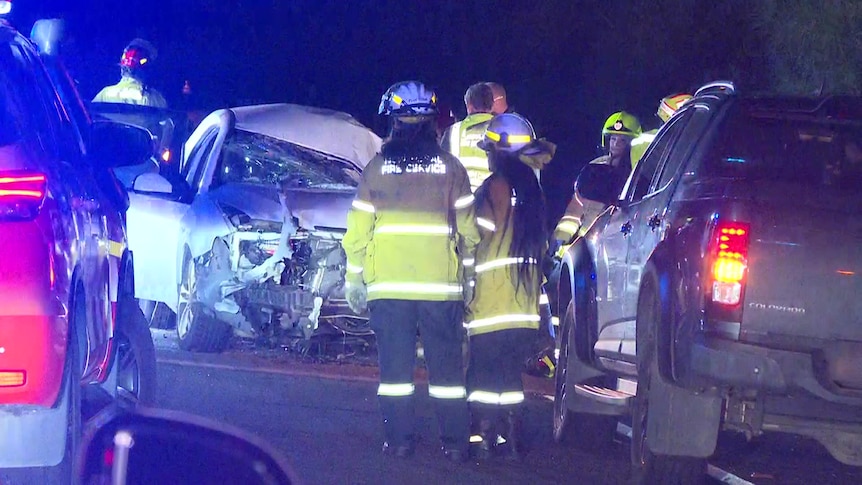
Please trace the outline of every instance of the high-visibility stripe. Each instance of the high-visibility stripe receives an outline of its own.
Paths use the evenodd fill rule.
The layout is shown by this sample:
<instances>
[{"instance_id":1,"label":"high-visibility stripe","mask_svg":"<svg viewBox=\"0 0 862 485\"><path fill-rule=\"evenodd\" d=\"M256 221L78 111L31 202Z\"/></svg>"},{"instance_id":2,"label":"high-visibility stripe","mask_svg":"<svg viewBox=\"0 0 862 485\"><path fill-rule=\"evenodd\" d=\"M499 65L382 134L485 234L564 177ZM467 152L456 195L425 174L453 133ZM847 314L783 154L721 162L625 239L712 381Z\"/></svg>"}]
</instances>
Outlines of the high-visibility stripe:
<instances>
[{"instance_id":1,"label":"high-visibility stripe","mask_svg":"<svg viewBox=\"0 0 862 485\"><path fill-rule=\"evenodd\" d=\"M540 322L540 316L536 314L507 314L470 321L464 324L464 327L469 330L516 322Z\"/></svg>"},{"instance_id":2,"label":"high-visibility stripe","mask_svg":"<svg viewBox=\"0 0 862 485\"><path fill-rule=\"evenodd\" d=\"M368 293L382 292L403 293L447 294L456 294L462 291L461 285L454 284L432 283L412 283L408 282L396 283L377 283L369 285L367 288Z\"/></svg>"},{"instance_id":3,"label":"high-visibility stripe","mask_svg":"<svg viewBox=\"0 0 862 485\"><path fill-rule=\"evenodd\" d=\"M467 398L468 402L475 402L493 405L512 405L522 403L525 399L524 393L521 391L513 391L498 393L488 391L476 390L471 392Z\"/></svg>"},{"instance_id":4,"label":"high-visibility stripe","mask_svg":"<svg viewBox=\"0 0 862 485\"><path fill-rule=\"evenodd\" d=\"M509 265L526 263L527 264L535 264L536 260L532 258L527 258L526 260L522 257L514 258L516 257L510 257L506 258L501 258L476 265L476 272L478 273Z\"/></svg>"},{"instance_id":5,"label":"high-visibility stripe","mask_svg":"<svg viewBox=\"0 0 862 485\"><path fill-rule=\"evenodd\" d=\"M354 199L352 203L352 207L365 212L371 213L375 213L375 209L372 204L358 199Z\"/></svg>"},{"instance_id":6,"label":"high-visibility stripe","mask_svg":"<svg viewBox=\"0 0 862 485\"><path fill-rule=\"evenodd\" d=\"M123 242L121 242L110 240L107 245L108 255L119 258L122 257L124 251L126 246Z\"/></svg>"},{"instance_id":7,"label":"high-visibility stripe","mask_svg":"<svg viewBox=\"0 0 862 485\"><path fill-rule=\"evenodd\" d=\"M560 222L557 226L556 230L562 232L572 235L576 233L580 227L579 223L568 221Z\"/></svg>"},{"instance_id":8,"label":"high-visibility stripe","mask_svg":"<svg viewBox=\"0 0 862 485\"><path fill-rule=\"evenodd\" d=\"M541 293L539 299L539 305L549 305L549 298L547 294L543 293Z\"/></svg>"},{"instance_id":9,"label":"high-visibility stripe","mask_svg":"<svg viewBox=\"0 0 862 485\"><path fill-rule=\"evenodd\" d=\"M462 262L465 267L472 267L475 263L475 258L464 258Z\"/></svg>"},{"instance_id":10,"label":"high-visibility stripe","mask_svg":"<svg viewBox=\"0 0 862 485\"><path fill-rule=\"evenodd\" d=\"M358 274L363 272L363 267L353 265L349 263L347 265L347 271L350 273Z\"/></svg>"},{"instance_id":11,"label":"high-visibility stripe","mask_svg":"<svg viewBox=\"0 0 862 485\"><path fill-rule=\"evenodd\" d=\"M555 326L555 327L560 325L560 321L559 317L553 316L552 315L551 321L553 326Z\"/></svg>"},{"instance_id":12,"label":"high-visibility stripe","mask_svg":"<svg viewBox=\"0 0 862 485\"><path fill-rule=\"evenodd\" d=\"M391 224L389 225L382 225L375 228L375 234L394 234L413 235L417 234L428 235L450 235L452 231L450 226L446 225L407 225Z\"/></svg>"},{"instance_id":13,"label":"high-visibility stripe","mask_svg":"<svg viewBox=\"0 0 862 485\"><path fill-rule=\"evenodd\" d=\"M652 142L655 138L655 134L649 133L643 133L630 142L632 146L636 146L642 144L648 144Z\"/></svg>"},{"instance_id":14,"label":"high-visibility stripe","mask_svg":"<svg viewBox=\"0 0 862 485\"><path fill-rule=\"evenodd\" d=\"M463 399L467 397L466 387L462 386L441 386L429 385L429 396L438 399Z\"/></svg>"},{"instance_id":15,"label":"high-visibility stripe","mask_svg":"<svg viewBox=\"0 0 862 485\"><path fill-rule=\"evenodd\" d=\"M495 224L491 221L487 219L481 217L477 217L477 224L481 227L490 231L494 231L497 229L496 228Z\"/></svg>"},{"instance_id":16,"label":"high-visibility stripe","mask_svg":"<svg viewBox=\"0 0 862 485\"><path fill-rule=\"evenodd\" d=\"M460 198L455 201L454 206L457 209L462 209L468 207L474 203L475 199L473 193L468 195Z\"/></svg>"},{"instance_id":17,"label":"high-visibility stripe","mask_svg":"<svg viewBox=\"0 0 862 485\"><path fill-rule=\"evenodd\" d=\"M402 383L398 384L384 383L379 384L377 395L381 396L396 397L401 397L413 395L415 390L415 387L413 383Z\"/></svg>"}]
</instances>

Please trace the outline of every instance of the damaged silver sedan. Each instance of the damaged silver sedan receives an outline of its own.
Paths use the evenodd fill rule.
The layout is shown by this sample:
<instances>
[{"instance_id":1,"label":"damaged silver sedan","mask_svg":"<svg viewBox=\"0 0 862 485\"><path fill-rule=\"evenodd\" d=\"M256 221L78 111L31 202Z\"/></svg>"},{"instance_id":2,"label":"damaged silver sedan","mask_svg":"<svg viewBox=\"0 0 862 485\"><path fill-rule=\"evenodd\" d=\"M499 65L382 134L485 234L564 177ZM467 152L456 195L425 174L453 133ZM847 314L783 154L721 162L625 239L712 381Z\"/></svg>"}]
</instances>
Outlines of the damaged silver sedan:
<instances>
[{"instance_id":1,"label":"damaged silver sedan","mask_svg":"<svg viewBox=\"0 0 862 485\"><path fill-rule=\"evenodd\" d=\"M153 326L162 326L174 319L181 349L214 353L224 349L234 334L270 343L307 340L325 327L352 334L369 334L366 317L351 314L344 300L344 255L340 242L346 228L346 217L364 166L379 151L381 140L372 132L345 113L294 105L278 104L220 110L209 115L193 133L184 147L182 171L185 179L180 188L156 174L143 174L135 180L128 217L129 243L136 257L136 295L147 302Z\"/></svg>"}]
</instances>

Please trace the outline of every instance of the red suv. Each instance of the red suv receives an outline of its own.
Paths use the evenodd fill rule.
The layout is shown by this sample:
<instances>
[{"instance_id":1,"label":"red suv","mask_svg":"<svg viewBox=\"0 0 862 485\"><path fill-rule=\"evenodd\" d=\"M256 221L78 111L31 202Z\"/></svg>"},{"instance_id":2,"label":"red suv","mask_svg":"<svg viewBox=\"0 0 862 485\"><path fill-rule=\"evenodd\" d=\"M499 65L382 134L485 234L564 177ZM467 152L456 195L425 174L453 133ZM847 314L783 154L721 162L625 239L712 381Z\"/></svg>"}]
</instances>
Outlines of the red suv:
<instances>
[{"instance_id":1,"label":"red suv","mask_svg":"<svg viewBox=\"0 0 862 485\"><path fill-rule=\"evenodd\" d=\"M155 364L153 343L134 297L131 253L127 249L124 221L125 198L109 169L141 161L151 153L151 137L146 131L117 123L91 123L60 61L0 20L0 470L0 472L0 482L12 475L23 474L39 483L67 482L71 477L71 463L80 439L83 404L104 397L131 405L152 400L155 390Z\"/></svg>"}]
</instances>

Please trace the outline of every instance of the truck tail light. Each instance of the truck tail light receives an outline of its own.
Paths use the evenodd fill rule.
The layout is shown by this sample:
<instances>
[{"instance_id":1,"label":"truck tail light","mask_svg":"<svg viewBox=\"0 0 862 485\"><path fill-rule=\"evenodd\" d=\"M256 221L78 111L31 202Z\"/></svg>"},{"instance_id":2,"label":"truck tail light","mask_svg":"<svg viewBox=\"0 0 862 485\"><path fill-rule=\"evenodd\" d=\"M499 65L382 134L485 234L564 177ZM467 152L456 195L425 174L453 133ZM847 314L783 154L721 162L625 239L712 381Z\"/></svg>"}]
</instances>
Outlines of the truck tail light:
<instances>
[{"instance_id":1,"label":"truck tail light","mask_svg":"<svg viewBox=\"0 0 862 485\"><path fill-rule=\"evenodd\" d=\"M24 171L8 171L0 173L0 220L28 220L34 218L38 213L45 199L47 188L47 177L43 173Z\"/></svg>"},{"instance_id":2,"label":"truck tail light","mask_svg":"<svg viewBox=\"0 0 862 485\"><path fill-rule=\"evenodd\" d=\"M729 305L735 305L740 302L742 291L746 276L749 240L749 224L733 221L723 222L717 224L710 246L710 252L712 264L710 273L712 282L712 300L717 303Z\"/></svg>"},{"instance_id":3,"label":"truck tail light","mask_svg":"<svg viewBox=\"0 0 862 485\"><path fill-rule=\"evenodd\" d=\"M26 382L26 372L21 370L13 371L4 371L0 370L0 388L5 387L18 387L23 386Z\"/></svg>"}]
</instances>

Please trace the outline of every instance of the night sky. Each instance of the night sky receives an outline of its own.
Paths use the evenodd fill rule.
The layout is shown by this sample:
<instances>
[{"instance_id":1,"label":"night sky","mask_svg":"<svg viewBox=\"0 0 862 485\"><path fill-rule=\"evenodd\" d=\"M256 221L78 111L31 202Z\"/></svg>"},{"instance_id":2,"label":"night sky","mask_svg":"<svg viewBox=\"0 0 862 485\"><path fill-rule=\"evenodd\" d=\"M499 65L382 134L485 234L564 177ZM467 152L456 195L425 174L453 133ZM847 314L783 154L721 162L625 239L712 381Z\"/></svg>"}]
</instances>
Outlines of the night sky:
<instances>
[{"instance_id":1,"label":"night sky","mask_svg":"<svg viewBox=\"0 0 862 485\"><path fill-rule=\"evenodd\" d=\"M263 102L294 102L344 110L378 131L385 125L375 114L381 94L396 80L419 79L434 86L460 117L464 116L463 93L473 81L498 81L507 87L510 105L533 121L539 133L559 145L558 155L545 177L549 191L569 190L576 169L597 155L602 122L609 114L622 108L637 114L647 129L658 125L654 112L663 95L690 90L716 78L729 78L756 86L760 61L749 36L740 34L743 1L695 2L689 0L644 2L647 6L624 0L585 1L571 0L520 1L430 0L175 0L171 1L105 0L54 1L16 0L12 21L26 33L36 18L54 16L66 19L69 37L64 54L84 96L90 98L103 86L118 81L118 58L127 42L138 35L152 41L159 50L152 83L174 104L179 102L183 80L189 80L198 102L209 108Z\"/></svg>"}]
</instances>

